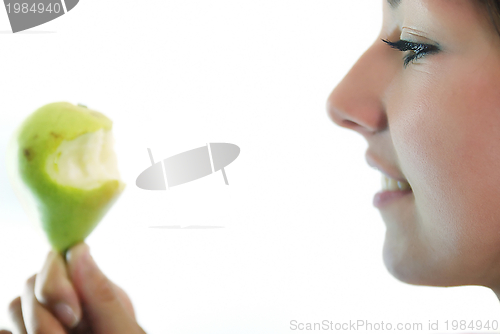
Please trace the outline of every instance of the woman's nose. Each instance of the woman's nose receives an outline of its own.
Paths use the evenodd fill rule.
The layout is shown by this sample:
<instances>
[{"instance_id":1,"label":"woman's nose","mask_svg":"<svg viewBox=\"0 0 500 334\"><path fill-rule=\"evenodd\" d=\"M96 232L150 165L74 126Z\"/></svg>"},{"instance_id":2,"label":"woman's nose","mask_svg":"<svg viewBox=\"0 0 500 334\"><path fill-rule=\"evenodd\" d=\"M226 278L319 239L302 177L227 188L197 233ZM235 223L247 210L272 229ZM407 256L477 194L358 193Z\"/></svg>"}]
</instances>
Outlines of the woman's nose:
<instances>
[{"instance_id":1,"label":"woman's nose","mask_svg":"<svg viewBox=\"0 0 500 334\"><path fill-rule=\"evenodd\" d=\"M381 131L387 127L387 120L383 97L390 80L389 76L391 72L388 67L388 60L387 54L381 46L382 42L376 41L358 60L348 73L332 92L327 101L327 111L331 119L338 125L358 132L366 137L371 134Z\"/></svg>"}]
</instances>

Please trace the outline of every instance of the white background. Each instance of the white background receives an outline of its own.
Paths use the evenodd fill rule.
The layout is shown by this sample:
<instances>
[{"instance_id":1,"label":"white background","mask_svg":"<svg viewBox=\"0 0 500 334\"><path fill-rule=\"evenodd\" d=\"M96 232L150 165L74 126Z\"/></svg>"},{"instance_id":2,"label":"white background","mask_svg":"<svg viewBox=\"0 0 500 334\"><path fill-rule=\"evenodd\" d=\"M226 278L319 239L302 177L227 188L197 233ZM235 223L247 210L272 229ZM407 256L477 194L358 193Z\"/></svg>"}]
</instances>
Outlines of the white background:
<instances>
[{"instance_id":1,"label":"white background","mask_svg":"<svg viewBox=\"0 0 500 334\"><path fill-rule=\"evenodd\" d=\"M26 279L41 269L50 246L36 233L9 185L4 163L8 140L16 126L36 108L54 101L82 103L109 116L113 121L119 167L127 189L87 240L96 261L106 275L126 290L134 303L139 323L149 333L291 333L290 321L306 322L367 320L374 322L427 322L440 320L440 332L445 334L444 320L498 320L500 306L494 293L483 287L436 288L412 286L399 282L388 273L381 261L385 227L377 209L372 206L372 196L380 189L380 174L368 166L363 158L367 145L360 135L335 125L327 116L324 106L329 93L362 53L376 39L381 23L381 2L372 0L343 1L337 0L296 1L274 0L106 1L82 0L72 11L58 19L22 33L11 34L6 12L0 9L0 70L0 328L12 328L7 311L8 302L21 293ZM230 185L225 185L221 172L165 191L145 191L135 186L136 177L150 165L147 147L157 161L211 142L235 143L242 149L239 157L225 169ZM149 228L158 225L219 225L225 228L205 230L174 230Z\"/></svg>"}]
</instances>

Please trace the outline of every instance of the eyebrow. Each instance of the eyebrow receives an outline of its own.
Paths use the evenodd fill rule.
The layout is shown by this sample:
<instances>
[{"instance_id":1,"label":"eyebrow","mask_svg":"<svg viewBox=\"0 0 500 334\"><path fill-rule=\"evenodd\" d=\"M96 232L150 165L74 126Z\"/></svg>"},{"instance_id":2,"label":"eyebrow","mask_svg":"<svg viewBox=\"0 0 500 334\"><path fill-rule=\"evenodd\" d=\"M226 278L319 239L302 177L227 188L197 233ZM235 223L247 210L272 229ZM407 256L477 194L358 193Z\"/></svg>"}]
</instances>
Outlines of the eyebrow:
<instances>
[{"instance_id":1,"label":"eyebrow","mask_svg":"<svg viewBox=\"0 0 500 334\"><path fill-rule=\"evenodd\" d=\"M401 1L402 0L387 0L387 1L391 7L391 8L395 9L400 5Z\"/></svg>"}]
</instances>

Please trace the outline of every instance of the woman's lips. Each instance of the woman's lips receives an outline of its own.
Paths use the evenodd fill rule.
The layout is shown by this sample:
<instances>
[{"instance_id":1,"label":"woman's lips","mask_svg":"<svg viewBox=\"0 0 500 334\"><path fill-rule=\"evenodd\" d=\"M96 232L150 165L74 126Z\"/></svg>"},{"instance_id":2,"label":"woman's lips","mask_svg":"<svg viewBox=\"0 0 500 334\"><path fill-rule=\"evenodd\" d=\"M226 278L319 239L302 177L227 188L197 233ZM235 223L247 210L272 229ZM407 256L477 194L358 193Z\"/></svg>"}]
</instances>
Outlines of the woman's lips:
<instances>
[{"instance_id":1,"label":"woman's lips","mask_svg":"<svg viewBox=\"0 0 500 334\"><path fill-rule=\"evenodd\" d=\"M376 193L373 199L373 205L379 209L384 207L395 201L412 193L411 187L407 180L403 177L401 172L396 167L381 161L374 156L367 152L366 159L369 165L382 173L382 190Z\"/></svg>"},{"instance_id":2,"label":"woman's lips","mask_svg":"<svg viewBox=\"0 0 500 334\"><path fill-rule=\"evenodd\" d=\"M365 155L365 158L369 166L376 169L389 178L394 180L399 181L407 182L406 178L403 175L399 169L392 164L386 162L371 154L367 151Z\"/></svg>"},{"instance_id":3,"label":"woman's lips","mask_svg":"<svg viewBox=\"0 0 500 334\"><path fill-rule=\"evenodd\" d=\"M373 199L373 205L378 208L380 209L401 198L413 193L411 189L406 189L408 190L383 190L379 192L376 193Z\"/></svg>"},{"instance_id":4,"label":"woman's lips","mask_svg":"<svg viewBox=\"0 0 500 334\"><path fill-rule=\"evenodd\" d=\"M412 189L408 181L404 180L396 180L389 177L383 174L381 182L382 190L374 195L373 204L376 208L381 208L395 201L408 194L412 193Z\"/></svg>"}]
</instances>

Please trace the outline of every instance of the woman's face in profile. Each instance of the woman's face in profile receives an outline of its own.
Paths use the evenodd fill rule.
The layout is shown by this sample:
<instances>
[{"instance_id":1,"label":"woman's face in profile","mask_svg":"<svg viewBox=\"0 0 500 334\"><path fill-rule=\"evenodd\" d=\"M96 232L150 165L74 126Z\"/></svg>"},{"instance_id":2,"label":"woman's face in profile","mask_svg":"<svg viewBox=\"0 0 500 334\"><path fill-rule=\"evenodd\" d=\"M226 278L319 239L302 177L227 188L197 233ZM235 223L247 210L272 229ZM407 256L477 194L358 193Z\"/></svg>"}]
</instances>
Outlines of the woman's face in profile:
<instances>
[{"instance_id":1,"label":"woman's face in profile","mask_svg":"<svg viewBox=\"0 0 500 334\"><path fill-rule=\"evenodd\" d=\"M446 286L474 284L497 288L500 281L500 38L480 1L470 0L413 0L389 1L383 0L383 26L379 37L362 56L328 98L328 114L338 125L357 131L365 137L368 143L366 155L368 162L395 179L407 180L412 189L411 193L381 205L379 209L387 228L384 249L384 261L389 271L400 280L413 284ZM397 44L390 45L381 39Z\"/></svg>"}]
</instances>

